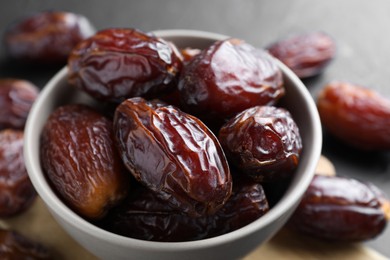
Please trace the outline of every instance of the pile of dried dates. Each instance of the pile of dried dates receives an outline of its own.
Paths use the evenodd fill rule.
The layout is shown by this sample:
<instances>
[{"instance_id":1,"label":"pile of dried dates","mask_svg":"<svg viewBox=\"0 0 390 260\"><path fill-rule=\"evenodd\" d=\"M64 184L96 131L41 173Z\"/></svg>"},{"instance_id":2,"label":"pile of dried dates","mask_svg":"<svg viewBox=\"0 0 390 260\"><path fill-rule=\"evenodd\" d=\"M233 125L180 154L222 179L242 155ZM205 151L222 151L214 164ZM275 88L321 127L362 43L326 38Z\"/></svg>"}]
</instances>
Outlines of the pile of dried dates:
<instances>
[{"instance_id":1,"label":"pile of dried dates","mask_svg":"<svg viewBox=\"0 0 390 260\"><path fill-rule=\"evenodd\" d=\"M285 93L282 74L269 53L275 55L288 65L302 78L319 74L333 58L335 48L333 40L323 32L300 36L271 45L268 53L241 40L233 38L219 41L202 50L188 48L179 49L172 43L135 29L106 29L81 42L71 52L68 59L68 76L70 85L88 93L102 104L110 103L111 113L82 105L64 105L52 113L42 133L41 153L43 169L59 195L73 210L85 218L110 231L134 238L157 241L188 241L212 237L235 230L257 219L268 211L276 192L265 192L292 178L302 151L302 142L298 128L291 115L285 108L276 106ZM352 241L370 239L383 231L389 217L387 200L382 193L373 191L372 185L360 184L355 180L339 180L340 177L315 177L291 221L299 230L325 238ZM337 197L341 189L348 186L356 190L356 197ZM317 228L334 222L329 216L338 217L333 229L327 227L328 234ZM357 220L346 226L350 218ZM358 226L366 222L367 227ZM323 210L329 214L318 213Z\"/></svg>"},{"instance_id":2,"label":"pile of dried dates","mask_svg":"<svg viewBox=\"0 0 390 260\"><path fill-rule=\"evenodd\" d=\"M178 49L173 43L136 29L106 29L96 33L89 21L84 16L63 12L42 12L17 22L5 32L4 41L10 58L18 61L45 64L67 63L69 85L87 93L101 105L93 107L82 104L70 104L59 107L50 115L42 132L40 152L42 167L55 192L72 210L87 220L111 232L134 238L155 241L192 241L216 236L235 230L252 222L265 214L283 195L299 163L303 147L298 127L290 113L277 103L285 94L282 74L273 57L278 58L302 79L320 74L334 57L336 50L334 40L325 33L317 32L293 36L272 44L263 50L235 38L217 41L202 50L190 48ZM375 237L383 231L390 217L388 200L378 188L352 179L333 176L315 176L290 222L295 229L311 235L332 240L359 241ZM318 107L324 127L343 141L364 150L385 150L390 148L390 101L364 88L345 82L333 82L325 86L318 99ZM38 89L28 82L15 79L0 80L0 140L0 164L1 170L0 217L8 217L23 212L32 202L36 195L25 171L22 153L24 124L32 103L38 94ZM31 253L41 255L44 260L48 253L37 245ZM3 231L4 236L18 237L10 231Z\"/></svg>"},{"instance_id":3,"label":"pile of dried dates","mask_svg":"<svg viewBox=\"0 0 390 260\"><path fill-rule=\"evenodd\" d=\"M191 241L215 236L235 230L257 219L267 212L270 206L262 185L291 179L298 165L302 149L302 142L298 127L291 115L285 108L276 106L278 101L285 93L282 74L272 57L265 51L238 39L229 39L217 41L204 50L178 49L173 43L135 29L116 29L103 30L80 42L71 52L68 59L68 77L70 85L88 93L106 108L111 107L110 111L79 104L70 104L59 107L50 115L42 132L41 143L41 158L43 170L57 193L67 205L81 216L110 231L134 238L157 241Z\"/></svg>"}]
</instances>

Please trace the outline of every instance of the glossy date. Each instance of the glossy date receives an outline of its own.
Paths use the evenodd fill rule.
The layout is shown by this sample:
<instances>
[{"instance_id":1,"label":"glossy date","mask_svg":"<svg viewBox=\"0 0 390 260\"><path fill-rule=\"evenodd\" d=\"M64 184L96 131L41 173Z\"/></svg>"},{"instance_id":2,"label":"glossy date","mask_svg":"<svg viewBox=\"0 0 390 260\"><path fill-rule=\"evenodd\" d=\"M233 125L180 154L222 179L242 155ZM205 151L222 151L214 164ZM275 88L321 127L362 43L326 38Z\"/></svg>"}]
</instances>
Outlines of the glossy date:
<instances>
[{"instance_id":1,"label":"glossy date","mask_svg":"<svg viewBox=\"0 0 390 260\"><path fill-rule=\"evenodd\" d=\"M15 130L8 129L0 131L0 217L11 217L23 212L31 206L36 197L36 192L29 178L25 165L23 153L24 135L22 130Z\"/></svg>"},{"instance_id":2,"label":"glossy date","mask_svg":"<svg viewBox=\"0 0 390 260\"><path fill-rule=\"evenodd\" d=\"M260 182L277 181L291 177L299 162L302 146L302 142L298 127L289 112L285 109L272 106L255 106L240 113L223 125L219 132L218 137L225 152L229 160L239 169L253 179Z\"/></svg>"},{"instance_id":3,"label":"glossy date","mask_svg":"<svg viewBox=\"0 0 390 260\"><path fill-rule=\"evenodd\" d=\"M124 167L114 145L112 122L92 109L84 105L67 105L58 108L51 114L42 131L40 153L43 170L59 196L76 212L82 216L92 219L98 219L104 216L109 209L114 206L126 196L129 188L129 176L124 171Z\"/></svg>"},{"instance_id":4,"label":"glossy date","mask_svg":"<svg viewBox=\"0 0 390 260\"><path fill-rule=\"evenodd\" d=\"M104 101L119 103L127 98L140 96L153 97L172 91L182 66L182 62L176 53L179 53L174 45L150 34L147 34L135 29L106 29L81 42L71 53L68 60L69 73L68 77L71 84L85 91L94 97Z\"/></svg>"},{"instance_id":5,"label":"glossy date","mask_svg":"<svg viewBox=\"0 0 390 260\"><path fill-rule=\"evenodd\" d=\"M300 34L292 36L274 43L268 47L268 51L275 57L281 61L295 73L300 78L312 77L321 73L335 56L336 49L336 45L333 39L328 35L322 32L312 32L310 33Z\"/></svg>"},{"instance_id":6,"label":"glossy date","mask_svg":"<svg viewBox=\"0 0 390 260\"><path fill-rule=\"evenodd\" d=\"M45 11L24 18L11 25L6 31L4 37L5 46L11 58L25 62L51 64L65 64L68 56L74 46L86 38L93 34L95 30L89 21L83 16L69 12L51 11Z\"/></svg>"},{"instance_id":7,"label":"glossy date","mask_svg":"<svg viewBox=\"0 0 390 260\"><path fill-rule=\"evenodd\" d=\"M230 172L225 156L216 137L211 132L200 120L171 106L157 106L140 98L132 98L124 101L116 108L114 123L115 138L123 161L136 179L158 194L160 198L167 201L171 206L191 215L196 216L215 213L227 200L231 193L232 184Z\"/></svg>"},{"instance_id":8,"label":"glossy date","mask_svg":"<svg viewBox=\"0 0 390 260\"><path fill-rule=\"evenodd\" d=\"M208 122L222 121L247 108L258 105L272 105L285 93L283 85L283 81L281 72L271 56L263 50L254 47L238 39L226 39L228 40L218 41L213 44L191 59L184 68L180 76L178 87L183 105L186 111Z\"/></svg>"},{"instance_id":9,"label":"glossy date","mask_svg":"<svg viewBox=\"0 0 390 260\"><path fill-rule=\"evenodd\" d=\"M39 93L38 89L35 85L28 81L17 79L0 79L0 129L10 128L15 129L23 129L25 125L29 112L33 103L37 97Z\"/></svg>"},{"instance_id":10,"label":"glossy date","mask_svg":"<svg viewBox=\"0 0 390 260\"><path fill-rule=\"evenodd\" d=\"M291 227L310 235L327 240L355 242L371 239L379 235L385 228L390 217L390 202L379 189L371 184L366 184L353 179L340 177L316 175L312 181L301 202L290 220Z\"/></svg>"},{"instance_id":11,"label":"glossy date","mask_svg":"<svg viewBox=\"0 0 390 260\"><path fill-rule=\"evenodd\" d=\"M317 104L318 109L323 126L332 134L344 142L356 148L363 150L383 150L390 149L390 100L383 97L374 91L352 83L335 81L327 84L318 95Z\"/></svg>"},{"instance_id":12,"label":"glossy date","mask_svg":"<svg viewBox=\"0 0 390 260\"><path fill-rule=\"evenodd\" d=\"M114 210L105 221L104 228L110 231L124 236L151 241L177 242L190 241L213 237L233 231L252 222L268 212L269 208L262 186L259 184L242 181L235 183L231 196L224 206L213 215L193 218L171 207L166 203L158 198L155 193L141 186L127 199L124 204Z\"/></svg>"}]
</instances>

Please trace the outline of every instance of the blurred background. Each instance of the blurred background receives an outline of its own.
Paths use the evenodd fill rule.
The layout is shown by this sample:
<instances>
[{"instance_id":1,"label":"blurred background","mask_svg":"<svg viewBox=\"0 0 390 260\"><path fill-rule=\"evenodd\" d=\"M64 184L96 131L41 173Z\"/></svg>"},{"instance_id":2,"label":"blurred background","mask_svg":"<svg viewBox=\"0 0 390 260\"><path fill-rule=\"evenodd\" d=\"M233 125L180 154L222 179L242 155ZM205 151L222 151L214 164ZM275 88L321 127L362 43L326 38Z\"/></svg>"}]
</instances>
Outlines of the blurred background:
<instances>
[{"instance_id":1,"label":"blurred background","mask_svg":"<svg viewBox=\"0 0 390 260\"><path fill-rule=\"evenodd\" d=\"M326 1L306 0L275 1L271 0L198 0L194 1L172 0L144 0L140 1L130 0L101 0L87 1L71 0L63 1L41 0L0 1L0 35L2 35L7 26L19 18L42 10L55 10L68 11L84 15L99 29L111 27L132 27L147 31L166 29L190 29L208 31L241 38L258 47L264 47L277 40L293 34L315 31L324 31L333 37L337 45L337 56L321 75L304 81L314 99L325 83L334 80L345 80L374 89L384 96L390 99L390 88L389 84L390 70L388 65L390 58L390 37L389 33L390 15L390 1L382 0L365 1L361 0L330 0ZM323 152L334 164L338 175L355 177L361 180L373 182L389 194L390 190L390 152L362 152L345 146L324 132ZM27 68L11 65L7 62L3 48L0 48L0 77L14 77L27 79L42 88L60 67L49 67L44 70L34 67ZM390 258L390 228L387 228L384 234L366 244Z\"/></svg>"}]
</instances>

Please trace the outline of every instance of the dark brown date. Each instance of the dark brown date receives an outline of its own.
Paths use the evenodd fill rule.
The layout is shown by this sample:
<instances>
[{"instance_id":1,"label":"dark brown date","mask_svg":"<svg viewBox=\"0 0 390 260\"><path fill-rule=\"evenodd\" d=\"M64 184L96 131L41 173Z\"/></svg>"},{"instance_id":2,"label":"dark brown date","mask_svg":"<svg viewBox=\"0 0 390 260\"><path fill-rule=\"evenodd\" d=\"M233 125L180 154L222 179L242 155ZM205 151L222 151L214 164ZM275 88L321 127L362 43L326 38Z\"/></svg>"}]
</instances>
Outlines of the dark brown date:
<instances>
[{"instance_id":1,"label":"dark brown date","mask_svg":"<svg viewBox=\"0 0 390 260\"><path fill-rule=\"evenodd\" d=\"M65 64L68 56L72 49L77 43L93 34L95 30L89 21L83 16L69 12L51 11L37 13L24 18L10 26L5 33L4 38L5 45L11 58L27 62L50 64Z\"/></svg>"},{"instance_id":2,"label":"dark brown date","mask_svg":"<svg viewBox=\"0 0 390 260\"><path fill-rule=\"evenodd\" d=\"M184 214L176 209L171 208L165 201L159 199L155 193L143 187L139 187L137 191L131 195L124 204L114 210L108 217L105 222L104 227L110 231L124 236L151 241L175 242L190 241L213 237L233 231L242 227L254 221L268 212L269 207L261 185L247 182L235 182L231 197L222 208L213 215L194 218Z\"/></svg>"},{"instance_id":3,"label":"dark brown date","mask_svg":"<svg viewBox=\"0 0 390 260\"><path fill-rule=\"evenodd\" d=\"M15 129L23 129L25 125L28 114L33 103L37 97L39 93L39 91L37 87L28 81L16 79L0 79L0 129L10 128Z\"/></svg>"},{"instance_id":4,"label":"dark brown date","mask_svg":"<svg viewBox=\"0 0 390 260\"><path fill-rule=\"evenodd\" d=\"M291 226L296 229L307 234L320 238L335 241L339 240L351 242L360 241L371 239L379 235L385 228L390 217L390 203L378 189L371 184L365 184L354 179L332 176L326 176L316 175L312 181L301 202L290 220Z\"/></svg>"},{"instance_id":5,"label":"dark brown date","mask_svg":"<svg viewBox=\"0 0 390 260\"><path fill-rule=\"evenodd\" d=\"M272 105L285 93L283 85L283 81L281 72L271 56L263 50L254 48L254 47L238 39L230 39L216 42L189 61L182 71L178 86L183 104L186 110L190 113L208 122L221 121L234 115L235 114L255 105Z\"/></svg>"},{"instance_id":6,"label":"dark brown date","mask_svg":"<svg viewBox=\"0 0 390 260\"><path fill-rule=\"evenodd\" d=\"M140 98L132 98L124 101L117 108L114 120L114 128L117 146L126 165L136 179L158 194L159 198L168 202L171 206L191 215L196 216L215 213L227 200L231 193L232 184L230 172L225 156L216 137L211 132L200 120L170 106L156 106Z\"/></svg>"},{"instance_id":7,"label":"dark brown date","mask_svg":"<svg viewBox=\"0 0 390 260\"><path fill-rule=\"evenodd\" d=\"M295 73L300 78L305 78L314 76L320 74L335 56L336 46L332 38L328 35L322 32L312 32L310 33L295 35L279 41L268 47L268 51L275 57L281 61Z\"/></svg>"},{"instance_id":8,"label":"dark brown date","mask_svg":"<svg viewBox=\"0 0 390 260\"><path fill-rule=\"evenodd\" d=\"M240 170L255 180L260 182L279 181L288 177L291 177L299 162L300 155L302 148L302 142L298 127L288 111L282 108L278 108L271 106L256 106L243 111L223 125L219 133L219 139L228 159Z\"/></svg>"},{"instance_id":9,"label":"dark brown date","mask_svg":"<svg viewBox=\"0 0 390 260\"><path fill-rule=\"evenodd\" d=\"M386 150L390 149L390 100L382 97L377 93L361 86L345 82L331 82L325 86L319 94L317 101L317 105L323 126L332 134L344 142L356 148L364 150Z\"/></svg>"},{"instance_id":10,"label":"dark brown date","mask_svg":"<svg viewBox=\"0 0 390 260\"><path fill-rule=\"evenodd\" d=\"M8 129L0 131L0 217L12 217L25 211L33 202L36 197L36 193L27 173L24 162L23 150L24 136L22 131Z\"/></svg>"},{"instance_id":11,"label":"dark brown date","mask_svg":"<svg viewBox=\"0 0 390 260\"><path fill-rule=\"evenodd\" d=\"M35 260L46 259L55 259L47 247L41 244L28 238L21 234L15 231L11 230L0 229L0 255L1 259L8 260L30 260L37 259Z\"/></svg>"},{"instance_id":12,"label":"dark brown date","mask_svg":"<svg viewBox=\"0 0 390 260\"><path fill-rule=\"evenodd\" d=\"M127 98L139 96L155 97L172 90L182 66L181 59L176 55L177 51L172 43L168 43L161 39L150 34L146 34L136 29L106 29L83 41L73 50L68 60L69 76L69 82L98 99L113 102L120 102Z\"/></svg>"},{"instance_id":13,"label":"dark brown date","mask_svg":"<svg viewBox=\"0 0 390 260\"><path fill-rule=\"evenodd\" d=\"M92 109L84 105L67 105L58 108L51 114L42 131L40 153L43 170L59 196L77 213L87 218L96 219L103 217L109 208L113 207L127 195L129 184L129 176L123 171L124 167L114 144L114 139L112 127L112 122Z\"/></svg>"}]
</instances>

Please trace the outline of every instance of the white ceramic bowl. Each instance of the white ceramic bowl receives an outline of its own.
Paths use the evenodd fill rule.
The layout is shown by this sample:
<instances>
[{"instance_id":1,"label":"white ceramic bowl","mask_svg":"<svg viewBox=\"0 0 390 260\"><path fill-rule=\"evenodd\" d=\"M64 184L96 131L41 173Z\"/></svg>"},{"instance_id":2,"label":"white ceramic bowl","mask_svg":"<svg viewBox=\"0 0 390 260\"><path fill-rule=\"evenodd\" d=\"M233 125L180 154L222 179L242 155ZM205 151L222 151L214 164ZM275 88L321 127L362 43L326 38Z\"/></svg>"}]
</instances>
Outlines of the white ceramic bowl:
<instances>
[{"instance_id":1,"label":"white ceramic bowl","mask_svg":"<svg viewBox=\"0 0 390 260\"><path fill-rule=\"evenodd\" d=\"M106 231L86 221L68 208L56 195L51 188L42 171L39 155L40 137L41 131L50 113L58 106L67 103L89 103L93 102L89 96L67 85L67 68L63 69L54 76L44 88L33 106L29 116L25 130L25 157L27 170L34 186L54 217L67 232L84 247L100 258L106 259L235 259L243 257L256 247L270 238L283 226L297 205L313 176L315 168L321 152L322 136L319 116L314 102L309 92L299 79L285 66L277 61L285 80L286 95L281 104L291 112L300 129L304 147L300 162L293 181L283 197L267 214L250 224L236 231L213 238L188 242L153 242L134 239L117 235ZM179 47L188 47L203 48L208 46L214 41L226 38L226 36L207 32L184 30L164 30L155 32L156 35L173 42Z\"/></svg>"}]
</instances>

